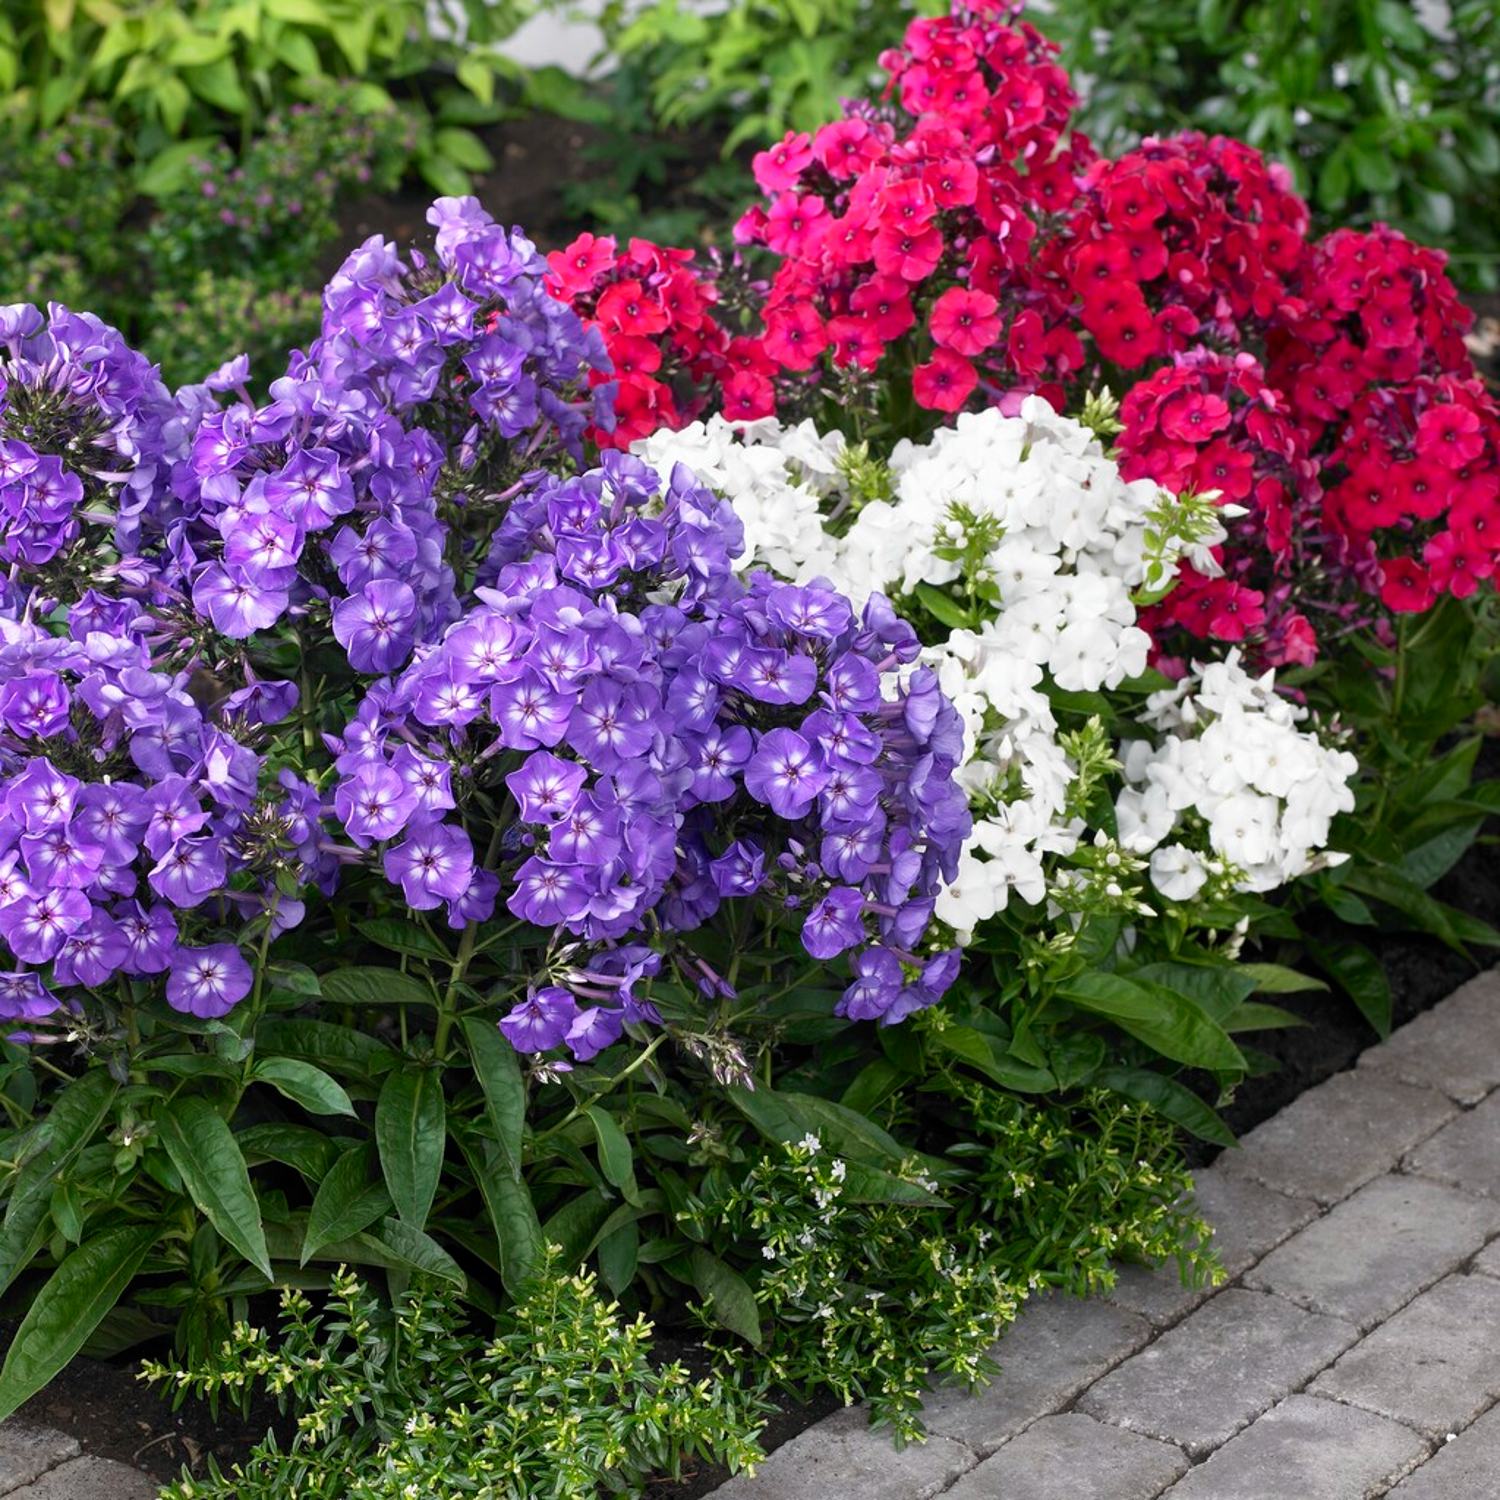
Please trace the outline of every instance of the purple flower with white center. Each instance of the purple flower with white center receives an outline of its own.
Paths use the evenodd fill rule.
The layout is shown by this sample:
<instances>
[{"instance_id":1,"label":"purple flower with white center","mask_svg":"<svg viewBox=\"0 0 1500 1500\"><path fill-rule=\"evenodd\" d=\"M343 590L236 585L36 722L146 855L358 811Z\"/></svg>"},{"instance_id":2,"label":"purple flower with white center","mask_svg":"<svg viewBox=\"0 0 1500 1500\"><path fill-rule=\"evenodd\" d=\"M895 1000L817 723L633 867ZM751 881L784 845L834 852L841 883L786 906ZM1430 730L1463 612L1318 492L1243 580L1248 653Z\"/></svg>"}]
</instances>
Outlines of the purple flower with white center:
<instances>
[{"instance_id":1,"label":"purple flower with white center","mask_svg":"<svg viewBox=\"0 0 1500 1500\"><path fill-rule=\"evenodd\" d=\"M863 920L865 902L860 892L847 887L835 887L807 915L801 933L803 946L812 957L822 960L830 959L863 941L865 935Z\"/></svg>"},{"instance_id":2,"label":"purple flower with white center","mask_svg":"<svg viewBox=\"0 0 1500 1500\"><path fill-rule=\"evenodd\" d=\"M624 1018L622 1012L595 1006L579 1011L566 1032L564 1040L577 1061L588 1062L617 1041L623 1032Z\"/></svg>"},{"instance_id":3,"label":"purple flower with white center","mask_svg":"<svg viewBox=\"0 0 1500 1500\"><path fill-rule=\"evenodd\" d=\"M724 853L710 862L711 875L718 894L725 898L754 896L765 884L765 852L748 841L736 840L725 849Z\"/></svg>"},{"instance_id":4,"label":"purple flower with white center","mask_svg":"<svg viewBox=\"0 0 1500 1500\"><path fill-rule=\"evenodd\" d=\"M694 795L701 803L716 803L725 801L737 791L736 777L750 760L753 744L750 732L741 725L720 726L714 725L707 730L698 746L692 788Z\"/></svg>"},{"instance_id":5,"label":"purple flower with white center","mask_svg":"<svg viewBox=\"0 0 1500 1500\"><path fill-rule=\"evenodd\" d=\"M33 672L5 683L0 692L0 717L8 728L19 736L45 738L61 733L68 726L71 697L61 677L54 672Z\"/></svg>"},{"instance_id":6,"label":"purple flower with white center","mask_svg":"<svg viewBox=\"0 0 1500 1500\"><path fill-rule=\"evenodd\" d=\"M343 469L338 454L329 449L311 449L296 453L279 473L267 480L264 491L266 500L295 524L309 531L321 530L338 517L353 509L356 502L351 481Z\"/></svg>"},{"instance_id":7,"label":"purple flower with white center","mask_svg":"<svg viewBox=\"0 0 1500 1500\"><path fill-rule=\"evenodd\" d=\"M507 903L513 914L539 927L552 927L569 921L581 915L588 905L588 891L577 867L560 865L533 855L516 871L515 884Z\"/></svg>"},{"instance_id":8,"label":"purple flower with white center","mask_svg":"<svg viewBox=\"0 0 1500 1500\"><path fill-rule=\"evenodd\" d=\"M284 582L288 570L295 567L302 548L302 529L288 514L267 510L225 511L218 523L225 539L224 561L236 568L247 578L274 586Z\"/></svg>"},{"instance_id":9,"label":"purple flower with white center","mask_svg":"<svg viewBox=\"0 0 1500 1500\"><path fill-rule=\"evenodd\" d=\"M591 866L601 866L618 857L623 847L621 815L617 809L603 805L588 793L577 798L569 809L553 826L548 840L547 851L550 857L564 864Z\"/></svg>"},{"instance_id":10,"label":"purple flower with white center","mask_svg":"<svg viewBox=\"0 0 1500 1500\"><path fill-rule=\"evenodd\" d=\"M288 589L280 581L258 582L244 570L230 566L213 565L207 568L193 585L192 596L195 608L210 619L217 630L234 639L244 639L274 624L286 610L290 600Z\"/></svg>"},{"instance_id":11,"label":"purple flower with white center","mask_svg":"<svg viewBox=\"0 0 1500 1500\"><path fill-rule=\"evenodd\" d=\"M203 808L190 782L182 776L169 776L147 791L144 798L147 817L143 840L146 848L154 858L159 859L181 840L199 832L209 821L209 815Z\"/></svg>"},{"instance_id":12,"label":"purple flower with white center","mask_svg":"<svg viewBox=\"0 0 1500 1500\"><path fill-rule=\"evenodd\" d=\"M91 903L80 890L61 887L24 895L0 909L0 934L18 960L28 963L39 964L48 962L58 953L67 937L78 930L88 921L92 911Z\"/></svg>"},{"instance_id":13,"label":"purple flower with white center","mask_svg":"<svg viewBox=\"0 0 1500 1500\"><path fill-rule=\"evenodd\" d=\"M777 728L763 735L744 773L745 788L756 800L768 805L781 817L796 821L804 816L827 783L828 774L817 751L801 734L786 728Z\"/></svg>"},{"instance_id":14,"label":"purple flower with white center","mask_svg":"<svg viewBox=\"0 0 1500 1500\"><path fill-rule=\"evenodd\" d=\"M354 841L363 848L396 837L407 824L418 807L418 797L406 780L394 769L383 764L372 764L361 767L352 780L341 782L334 795L334 811Z\"/></svg>"},{"instance_id":15,"label":"purple flower with white center","mask_svg":"<svg viewBox=\"0 0 1500 1500\"><path fill-rule=\"evenodd\" d=\"M196 907L223 888L227 877L227 864L222 840L212 836L182 840L167 850L148 874L148 883L154 892L181 910Z\"/></svg>"},{"instance_id":16,"label":"purple flower with white center","mask_svg":"<svg viewBox=\"0 0 1500 1500\"><path fill-rule=\"evenodd\" d=\"M42 834L22 836L20 843L29 881L38 888L47 886L83 890L93 883L103 864L103 849L73 831L71 827L50 828Z\"/></svg>"},{"instance_id":17,"label":"purple flower with white center","mask_svg":"<svg viewBox=\"0 0 1500 1500\"><path fill-rule=\"evenodd\" d=\"M409 657L415 636L416 600L414 592L405 582L389 579L377 579L365 585L359 593L338 602L333 613L333 631L356 671L381 674L395 670Z\"/></svg>"},{"instance_id":18,"label":"purple flower with white center","mask_svg":"<svg viewBox=\"0 0 1500 1500\"><path fill-rule=\"evenodd\" d=\"M596 768L607 771L643 755L650 746L654 730L650 716L652 705L649 694L641 684L624 685L607 678L596 678L587 685L574 708L568 728L570 740Z\"/></svg>"},{"instance_id":19,"label":"purple flower with white center","mask_svg":"<svg viewBox=\"0 0 1500 1500\"><path fill-rule=\"evenodd\" d=\"M857 953L851 963L856 977L845 991L836 1008L836 1014L855 1020L882 1020L896 1002L905 984L905 977L900 960L888 949L881 947L868 947Z\"/></svg>"},{"instance_id":20,"label":"purple flower with white center","mask_svg":"<svg viewBox=\"0 0 1500 1500\"><path fill-rule=\"evenodd\" d=\"M0 1018L7 1020L40 1020L52 1014L59 1008L59 1002L47 989L38 974L29 970L0 973Z\"/></svg>"},{"instance_id":21,"label":"purple flower with white center","mask_svg":"<svg viewBox=\"0 0 1500 1500\"><path fill-rule=\"evenodd\" d=\"M252 970L235 944L221 943L195 948L181 948L172 957L166 987L166 999L175 1010L204 1019L215 1019L226 1015L249 993L253 983Z\"/></svg>"},{"instance_id":22,"label":"purple flower with white center","mask_svg":"<svg viewBox=\"0 0 1500 1500\"><path fill-rule=\"evenodd\" d=\"M387 850L384 856L384 867L387 878L401 885L407 904L416 910L429 910L462 897L468 889L474 869L474 853L472 843L462 829L443 824L432 824L425 827L410 829L402 842Z\"/></svg>"},{"instance_id":23,"label":"purple flower with white center","mask_svg":"<svg viewBox=\"0 0 1500 1500\"><path fill-rule=\"evenodd\" d=\"M448 671L433 671L422 676L414 711L421 723L432 727L442 726L461 727L473 721L486 707L486 695L480 685Z\"/></svg>"},{"instance_id":24,"label":"purple flower with white center","mask_svg":"<svg viewBox=\"0 0 1500 1500\"><path fill-rule=\"evenodd\" d=\"M862 881L879 862L884 849L887 820L883 812L876 807L865 820L859 823L830 829L823 837L819 857L822 867L843 881L854 883Z\"/></svg>"},{"instance_id":25,"label":"purple flower with white center","mask_svg":"<svg viewBox=\"0 0 1500 1500\"><path fill-rule=\"evenodd\" d=\"M562 987L548 986L535 991L498 1022L499 1029L517 1052L529 1054L545 1051L562 1044L578 1014L578 1007L571 993Z\"/></svg>"},{"instance_id":26,"label":"purple flower with white center","mask_svg":"<svg viewBox=\"0 0 1500 1500\"><path fill-rule=\"evenodd\" d=\"M39 834L51 828L67 826L72 817L80 785L77 779L60 772L44 757L33 757L27 761L25 769L10 780L5 796L5 811L26 833Z\"/></svg>"},{"instance_id":27,"label":"purple flower with white center","mask_svg":"<svg viewBox=\"0 0 1500 1500\"><path fill-rule=\"evenodd\" d=\"M163 972L168 968L178 941L177 920L169 910L160 906L144 907L138 902L130 902L115 913L126 948L121 966L126 973L145 976Z\"/></svg>"},{"instance_id":28,"label":"purple flower with white center","mask_svg":"<svg viewBox=\"0 0 1500 1500\"><path fill-rule=\"evenodd\" d=\"M791 653L777 649L751 648L740 654L732 681L759 702L784 705L805 703L812 695L817 683L817 668L812 658L800 653Z\"/></svg>"},{"instance_id":29,"label":"purple flower with white center","mask_svg":"<svg viewBox=\"0 0 1500 1500\"><path fill-rule=\"evenodd\" d=\"M53 962L54 981L63 985L79 984L90 987L102 986L121 970L127 955L127 943L119 925L101 910L95 909L87 925L68 937Z\"/></svg>"},{"instance_id":30,"label":"purple flower with white center","mask_svg":"<svg viewBox=\"0 0 1500 1500\"><path fill-rule=\"evenodd\" d=\"M502 743L512 749L528 749L559 744L567 730L573 709L574 698L553 688L537 673L527 670L514 680L500 683L491 690L489 712L499 728Z\"/></svg>"},{"instance_id":31,"label":"purple flower with white center","mask_svg":"<svg viewBox=\"0 0 1500 1500\"><path fill-rule=\"evenodd\" d=\"M421 755L406 744L397 747L392 757L391 767L401 778L416 801L416 813L424 817L436 817L456 807L451 788L451 774L449 765Z\"/></svg>"},{"instance_id":32,"label":"purple flower with white center","mask_svg":"<svg viewBox=\"0 0 1500 1500\"><path fill-rule=\"evenodd\" d=\"M523 822L549 825L558 823L572 810L587 779L586 769L575 763L564 761L547 751L537 751L528 756L520 768L506 775L505 782L519 806L519 816Z\"/></svg>"}]
</instances>

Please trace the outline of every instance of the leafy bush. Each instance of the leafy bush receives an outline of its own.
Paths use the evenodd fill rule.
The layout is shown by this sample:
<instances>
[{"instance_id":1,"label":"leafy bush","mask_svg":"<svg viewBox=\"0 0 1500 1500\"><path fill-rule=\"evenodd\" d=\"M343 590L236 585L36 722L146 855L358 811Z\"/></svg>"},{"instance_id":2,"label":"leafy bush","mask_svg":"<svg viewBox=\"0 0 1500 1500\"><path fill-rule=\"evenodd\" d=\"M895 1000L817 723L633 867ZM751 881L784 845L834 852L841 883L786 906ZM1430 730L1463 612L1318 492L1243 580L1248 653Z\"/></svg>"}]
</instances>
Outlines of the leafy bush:
<instances>
[{"instance_id":1,"label":"leafy bush","mask_svg":"<svg viewBox=\"0 0 1500 1500\"><path fill-rule=\"evenodd\" d=\"M446 41L429 27L433 11L419 0L203 0L187 7L172 0L147 0L125 7L88 0L18 0L0 16L0 86L9 94L9 109L29 129L55 127L86 102L94 101L121 125L127 158L143 165L147 189L172 181L184 161L224 136L253 137L265 120L317 95L333 78L355 77L364 109L393 107L393 95L383 87L446 64L455 68L459 83L486 106L493 98L498 59L484 49L511 33L529 13L523 0L467 0L446 25L459 34ZM464 170L489 164L476 138L441 115L437 126L424 132L419 163L438 186L465 188Z\"/></svg>"},{"instance_id":2,"label":"leafy bush","mask_svg":"<svg viewBox=\"0 0 1500 1500\"><path fill-rule=\"evenodd\" d=\"M693 1378L680 1362L652 1363L651 1325L639 1316L627 1322L599 1294L593 1276L564 1276L548 1257L528 1292L501 1314L493 1338L477 1337L450 1287L420 1279L391 1302L340 1270L319 1312L301 1291L283 1291L278 1336L239 1323L212 1356L188 1371L147 1362L144 1376L169 1388L177 1405L190 1395L246 1406L259 1387L296 1415L296 1434L284 1450L273 1433L226 1475L211 1459L207 1478L184 1477L164 1492L164 1500L281 1500L292 1493L307 1500L381 1500L394 1495L482 1495L499 1500L571 1500L602 1491L640 1495L648 1478L678 1473L684 1459L699 1457L740 1469L754 1466L761 1403L731 1385Z\"/></svg>"}]
</instances>

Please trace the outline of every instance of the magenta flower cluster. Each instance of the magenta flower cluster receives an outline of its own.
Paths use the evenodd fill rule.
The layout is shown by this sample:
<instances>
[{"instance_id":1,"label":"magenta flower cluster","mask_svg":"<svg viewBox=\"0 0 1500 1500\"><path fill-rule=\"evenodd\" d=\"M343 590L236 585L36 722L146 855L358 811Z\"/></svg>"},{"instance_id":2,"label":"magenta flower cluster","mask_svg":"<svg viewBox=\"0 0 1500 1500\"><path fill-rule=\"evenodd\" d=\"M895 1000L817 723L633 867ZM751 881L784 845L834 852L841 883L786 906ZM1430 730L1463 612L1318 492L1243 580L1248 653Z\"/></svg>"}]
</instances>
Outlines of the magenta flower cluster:
<instances>
[{"instance_id":1,"label":"magenta flower cluster","mask_svg":"<svg viewBox=\"0 0 1500 1500\"><path fill-rule=\"evenodd\" d=\"M412 909L444 908L453 926L488 916L499 901L526 923L606 952L644 932L686 933L709 921L724 902L762 900L795 915L805 951L821 960L853 952L857 976L839 1007L849 1017L894 1021L938 999L956 972L956 956L920 957L939 881L951 877L970 817L951 775L962 750L959 719L924 669L899 686L898 670L918 655L917 637L878 595L860 617L827 585L790 586L758 573L742 584L729 566L743 539L733 512L680 465L666 484L636 458L608 453L601 467L571 480L546 479L517 500L496 536L474 607L398 676L373 688L340 742L335 810L352 840L375 851ZM545 986L502 1024L518 1048L537 1051L567 1041L577 1056L591 1056L630 1020L626 1004L580 1006L567 986ZM585 991L618 992L596 965L581 984ZM477 851L469 829L489 830L489 852Z\"/></svg>"}]
</instances>

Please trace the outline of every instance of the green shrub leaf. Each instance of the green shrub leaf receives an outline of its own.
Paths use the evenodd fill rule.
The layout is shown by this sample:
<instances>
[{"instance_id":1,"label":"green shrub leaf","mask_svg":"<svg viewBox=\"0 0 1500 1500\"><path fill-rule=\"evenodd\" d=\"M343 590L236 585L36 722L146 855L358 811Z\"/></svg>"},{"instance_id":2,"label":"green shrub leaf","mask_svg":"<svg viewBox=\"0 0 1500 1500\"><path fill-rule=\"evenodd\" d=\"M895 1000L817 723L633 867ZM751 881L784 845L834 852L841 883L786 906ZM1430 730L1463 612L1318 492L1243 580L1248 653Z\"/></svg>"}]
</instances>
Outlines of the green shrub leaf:
<instances>
[{"instance_id":1,"label":"green shrub leaf","mask_svg":"<svg viewBox=\"0 0 1500 1500\"><path fill-rule=\"evenodd\" d=\"M433 1069L409 1067L390 1073L383 1084L376 1109L375 1130L383 1174L400 1218L417 1229L424 1228L435 1195L442 1167L446 1137L446 1112L440 1073Z\"/></svg>"}]
</instances>

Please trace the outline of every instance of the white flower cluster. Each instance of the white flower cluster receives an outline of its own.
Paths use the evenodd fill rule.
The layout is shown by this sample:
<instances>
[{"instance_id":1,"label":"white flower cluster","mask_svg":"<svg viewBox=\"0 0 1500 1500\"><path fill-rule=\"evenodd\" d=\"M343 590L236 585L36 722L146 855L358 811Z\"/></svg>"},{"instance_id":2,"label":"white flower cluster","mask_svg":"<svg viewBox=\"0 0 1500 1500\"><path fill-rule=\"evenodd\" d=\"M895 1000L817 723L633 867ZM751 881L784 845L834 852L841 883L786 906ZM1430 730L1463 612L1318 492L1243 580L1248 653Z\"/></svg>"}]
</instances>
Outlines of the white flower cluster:
<instances>
[{"instance_id":1,"label":"white flower cluster","mask_svg":"<svg viewBox=\"0 0 1500 1500\"><path fill-rule=\"evenodd\" d=\"M668 474L676 461L688 465L702 482L731 501L744 527L746 547L736 566L744 571L758 565L797 583L834 570L837 542L825 527L825 512L835 509L843 490L840 465L846 444L841 433L819 434L810 420L789 428L772 418L735 426L717 415L676 432L664 430L634 444L631 451L660 473Z\"/></svg>"},{"instance_id":2,"label":"white flower cluster","mask_svg":"<svg viewBox=\"0 0 1500 1500\"><path fill-rule=\"evenodd\" d=\"M1189 900L1198 894L1218 865L1226 868L1238 890L1264 892L1315 869L1341 862L1345 856L1324 852L1333 816L1355 807L1348 781L1358 769L1354 755L1324 746L1313 733L1298 728L1307 712L1275 693L1273 672L1254 679L1242 668L1238 652L1148 699L1143 721L1165 735L1156 747L1143 740L1126 744L1123 755L1126 787L1116 802L1120 844L1137 854L1149 854L1152 883L1169 900ZM1208 850L1195 850L1180 835L1183 823L1200 819Z\"/></svg>"}]
</instances>

